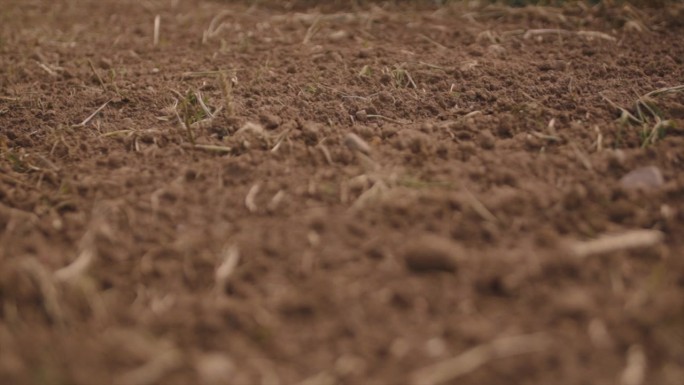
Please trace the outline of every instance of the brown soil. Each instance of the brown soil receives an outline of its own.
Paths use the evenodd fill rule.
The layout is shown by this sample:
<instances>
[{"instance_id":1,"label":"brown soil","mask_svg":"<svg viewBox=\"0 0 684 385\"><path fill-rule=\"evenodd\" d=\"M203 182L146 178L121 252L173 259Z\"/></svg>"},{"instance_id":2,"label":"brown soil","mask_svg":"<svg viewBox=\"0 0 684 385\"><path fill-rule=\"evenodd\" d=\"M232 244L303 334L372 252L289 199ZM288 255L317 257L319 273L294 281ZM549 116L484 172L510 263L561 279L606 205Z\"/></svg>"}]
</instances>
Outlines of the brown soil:
<instances>
[{"instance_id":1,"label":"brown soil","mask_svg":"<svg viewBox=\"0 0 684 385\"><path fill-rule=\"evenodd\" d=\"M681 384L684 371L684 95L678 87L684 80L683 9L640 10L628 7L506 8L449 7L409 11L391 7L317 11L259 8L214 1L55 1L1 0L0 27L0 383L5 384L460 384ZM577 243L623 233L613 251L579 256ZM643 244L629 231L650 229ZM154 16L159 15L159 43L154 46ZM215 117L208 120L197 94ZM654 166L622 180L632 169Z\"/></svg>"}]
</instances>

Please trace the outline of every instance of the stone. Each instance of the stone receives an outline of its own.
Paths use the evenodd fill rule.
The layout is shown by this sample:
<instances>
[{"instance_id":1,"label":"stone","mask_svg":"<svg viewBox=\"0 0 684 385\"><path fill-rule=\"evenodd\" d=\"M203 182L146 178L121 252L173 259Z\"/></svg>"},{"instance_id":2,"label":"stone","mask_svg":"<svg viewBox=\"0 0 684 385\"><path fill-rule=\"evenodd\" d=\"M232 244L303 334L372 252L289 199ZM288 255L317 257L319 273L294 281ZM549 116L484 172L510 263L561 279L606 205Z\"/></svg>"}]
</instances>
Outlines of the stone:
<instances>
[{"instance_id":1,"label":"stone","mask_svg":"<svg viewBox=\"0 0 684 385\"><path fill-rule=\"evenodd\" d=\"M664 178L659 168L652 166L647 166L635 169L624 176L620 179L620 185L624 188L629 190L642 189L647 190L659 188L665 183Z\"/></svg>"}]
</instances>

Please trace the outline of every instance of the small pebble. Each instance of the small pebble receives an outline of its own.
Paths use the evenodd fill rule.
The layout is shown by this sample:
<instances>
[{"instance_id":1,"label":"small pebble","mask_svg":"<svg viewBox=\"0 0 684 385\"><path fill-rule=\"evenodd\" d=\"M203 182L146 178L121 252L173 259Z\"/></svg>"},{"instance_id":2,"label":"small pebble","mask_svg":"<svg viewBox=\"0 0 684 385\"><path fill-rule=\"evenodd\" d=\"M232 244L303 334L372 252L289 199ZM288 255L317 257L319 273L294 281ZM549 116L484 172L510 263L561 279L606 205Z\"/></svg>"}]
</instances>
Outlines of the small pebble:
<instances>
[{"instance_id":1,"label":"small pebble","mask_svg":"<svg viewBox=\"0 0 684 385\"><path fill-rule=\"evenodd\" d=\"M355 114L356 119L361 122L365 122L367 119L368 115L366 111L366 110L361 109L363 110L358 110Z\"/></svg>"},{"instance_id":2,"label":"small pebble","mask_svg":"<svg viewBox=\"0 0 684 385\"><path fill-rule=\"evenodd\" d=\"M635 169L624 176L620 179L620 184L623 188L631 190L638 189L646 189L646 190L658 188L662 186L665 183L664 178L659 168L652 166L647 166Z\"/></svg>"}]
</instances>

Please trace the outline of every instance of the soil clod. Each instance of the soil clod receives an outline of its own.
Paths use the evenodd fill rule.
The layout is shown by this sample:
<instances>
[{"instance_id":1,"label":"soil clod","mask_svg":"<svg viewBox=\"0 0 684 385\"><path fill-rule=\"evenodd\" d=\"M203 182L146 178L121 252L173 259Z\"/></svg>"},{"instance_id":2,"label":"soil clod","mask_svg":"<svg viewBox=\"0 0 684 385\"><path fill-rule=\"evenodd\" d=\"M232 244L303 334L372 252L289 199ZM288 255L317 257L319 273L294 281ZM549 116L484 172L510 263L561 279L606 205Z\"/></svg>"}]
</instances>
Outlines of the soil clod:
<instances>
[{"instance_id":1,"label":"soil clod","mask_svg":"<svg viewBox=\"0 0 684 385\"><path fill-rule=\"evenodd\" d=\"M464 251L461 245L447 238L434 235L424 235L405 246L404 257L406 265L411 271L418 272L442 271L451 272L456 272L460 264L463 260L465 256Z\"/></svg>"}]
</instances>

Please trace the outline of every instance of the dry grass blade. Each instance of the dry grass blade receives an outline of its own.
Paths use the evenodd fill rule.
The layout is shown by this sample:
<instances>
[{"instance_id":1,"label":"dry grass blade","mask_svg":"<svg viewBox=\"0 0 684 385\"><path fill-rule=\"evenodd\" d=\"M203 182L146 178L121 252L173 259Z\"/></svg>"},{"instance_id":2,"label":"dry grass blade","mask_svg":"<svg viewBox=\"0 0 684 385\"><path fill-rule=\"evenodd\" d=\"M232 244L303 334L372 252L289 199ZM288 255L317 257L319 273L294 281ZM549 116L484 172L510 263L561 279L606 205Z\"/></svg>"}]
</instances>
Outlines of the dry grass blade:
<instances>
[{"instance_id":1,"label":"dry grass blade","mask_svg":"<svg viewBox=\"0 0 684 385\"><path fill-rule=\"evenodd\" d=\"M684 85L677 85L679 86L668 87L655 90L648 93L643 96L647 98L658 96L658 95L674 93L684 92Z\"/></svg>"},{"instance_id":2,"label":"dry grass blade","mask_svg":"<svg viewBox=\"0 0 684 385\"><path fill-rule=\"evenodd\" d=\"M309 44L310 41L319 29L319 25L322 17L318 16L314 21L308 29L303 39L302 44L307 45L305 44Z\"/></svg>"},{"instance_id":3,"label":"dry grass blade","mask_svg":"<svg viewBox=\"0 0 684 385\"><path fill-rule=\"evenodd\" d=\"M469 189L465 188L465 191L471 206L482 218L493 223L498 223L499 219L478 199L475 195L471 193Z\"/></svg>"},{"instance_id":4,"label":"dry grass blade","mask_svg":"<svg viewBox=\"0 0 684 385\"><path fill-rule=\"evenodd\" d=\"M419 37L424 40L434 45L438 48L442 50L448 50L448 47L447 47L431 38L429 36L422 34L418 34Z\"/></svg>"},{"instance_id":5,"label":"dry grass blade","mask_svg":"<svg viewBox=\"0 0 684 385\"><path fill-rule=\"evenodd\" d=\"M593 166L589 158L585 152L574 142L570 142L570 146L573 151L575 155L582 164L588 171L593 172L594 170Z\"/></svg>"},{"instance_id":6,"label":"dry grass blade","mask_svg":"<svg viewBox=\"0 0 684 385\"><path fill-rule=\"evenodd\" d=\"M84 127L100 112L112 101L110 100L106 102L97 109L90 115L81 122L81 123L74 125L70 126L73 128Z\"/></svg>"},{"instance_id":7,"label":"dry grass blade","mask_svg":"<svg viewBox=\"0 0 684 385\"><path fill-rule=\"evenodd\" d=\"M279 190L272 198L267 207L268 211L272 212L276 211L285 197L285 193L283 190Z\"/></svg>"},{"instance_id":8,"label":"dry grass blade","mask_svg":"<svg viewBox=\"0 0 684 385\"><path fill-rule=\"evenodd\" d=\"M197 101L200 106L205 114L211 119L215 118L214 117L214 113L211 112L211 111L206 105L202 97L202 95L199 91L195 93L195 94Z\"/></svg>"},{"instance_id":9,"label":"dry grass blade","mask_svg":"<svg viewBox=\"0 0 684 385\"><path fill-rule=\"evenodd\" d=\"M212 38L215 36L225 27L226 23L223 22L219 23L224 17L230 14L230 11L223 11L216 15L211 21L207 29L203 32L202 43L205 44Z\"/></svg>"},{"instance_id":10,"label":"dry grass blade","mask_svg":"<svg viewBox=\"0 0 684 385\"><path fill-rule=\"evenodd\" d=\"M548 348L549 340L546 335L539 333L535 334L502 338L473 348L457 356L418 370L412 373L410 377L410 383L414 385L435 385L451 381L470 373L482 366L494 360L524 354L538 352Z\"/></svg>"},{"instance_id":11,"label":"dry grass blade","mask_svg":"<svg viewBox=\"0 0 684 385\"><path fill-rule=\"evenodd\" d=\"M216 288L219 293L224 293L230 277L233 273L239 262L240 256L238 248L234 245L231 245L223 250L221 258L221 264L217 268L215 272L215 276Z\"/></svg>"},{"instance_id":12,"label":"dry grass blade","mask_svg":"<svg viewBox=\"0 0 684 385\"><path fill-rule=\"evenodd\" d=\"M42 63L38 62L36 62L39 67L45 71L51 76L56 77L58 74L52 69L46 65Z\"/></svg>"},{"instance_id":13,"label":"dry grass blade","mask_svg":"<svg viewBox=\"0 0 684 385\"><path fill-rule=\"evenodd\" d=\"M232 151L231 147L224 146L204 144L182 144L181 146L184 148L199 150L210 152L221 153L231 153Z\"/></svg>"},{"instance_id":14,"label":"dry grass blade","mask_svg":"<svg viewBox=\"0 0 684 385\"><path fill-rule=\"evenodd\" d=\"M635 116L627 110L624 108L618 105L606 96L601 93L598 94L612 106L620 111L625 120L629 119L636 123L641 124L645 123L640 119Z\"/></svg>"},{"instance_id":15,"label":"dry grass blade","mask_svg":"<svg viewBox=\"0 0 684 385\"><path fill-rule=\"evenodd\" d=\"M245 205L250 212L253 213L257 211L258 207L255 201L256 197L256 196L260 190L261 187L259 183L257 183L251 187L248 193L245 198Z\"/></svg>"},{"instance_id":16,"label":"dry grass blade","mask_svg":"<svg viewBox=\"0 0 684 385\"><path fill-rule=\"evenodd\" d=\"M107 88L103 80L96 69L94 65L90 59L88 59L88 63L91 69L91 70L97 79L103 90L103 91L107 92Z\"/></svg>"},{"instance_id":17,"label":"dry grass blade","mask_svg":"<svg viewBox=\"0 0 684 385\"><path fill-rule=\"evenodd\" d=\"M544 35L573 35L590 38L598 38L614 42L618 40L614 37L605 33L600 32L596 31L572 31L560 29L532 29L525 32L522 38L528 39L532 37Z\"/></svg>"},{"instance_id":18,"label":"dry grass blade","mask_svg":"<svg viewBox=\"0 0 684 385\"><path fill-rule=\"evenodd\" d=\"M160 30L160 15L156 15L154 21L154 30L153 41L153 45L156 46L159 44Z\"/></svg>"},{"instance_id":19,"label":"dry grass blade","mask_svg":"<svg viewBox=\"0 0 684 385\"><path fill-rule=\"evenodd\" d=\"M129 129L126 129L122 130L117 130L104 133L99 136L102 137L109 137L122 135L123 136L131 134L135 132L135 130Z\"/></svg>"},{"instance_id":20,"label":"dry grass blade","mask_svg":"<svg viewBox=\"0 0 684 385\"><path fill-rule=\"evenodd\" d=\"M233 88L232 80L226 76L225 72L221 71L219 73L220 87L224 103L224 107L225 113L227 117L232 117L234 114L233 99L232 86Z\"/></svg>"},{"instance_id":21,"label":"dry grass blade","mask_svg":"<svg viewBox=\"0 0 684 385\"><path fill-rule=\"evenodd\" d=\"M662 243L664 239L664 233L657 230L642 230L629 231L621 234L612 235L608 235L589 241L577 242L571 245L570 249L573 254L579 257L584 257L618 251L651 247Z\"/></svg>"}]
</instances>

